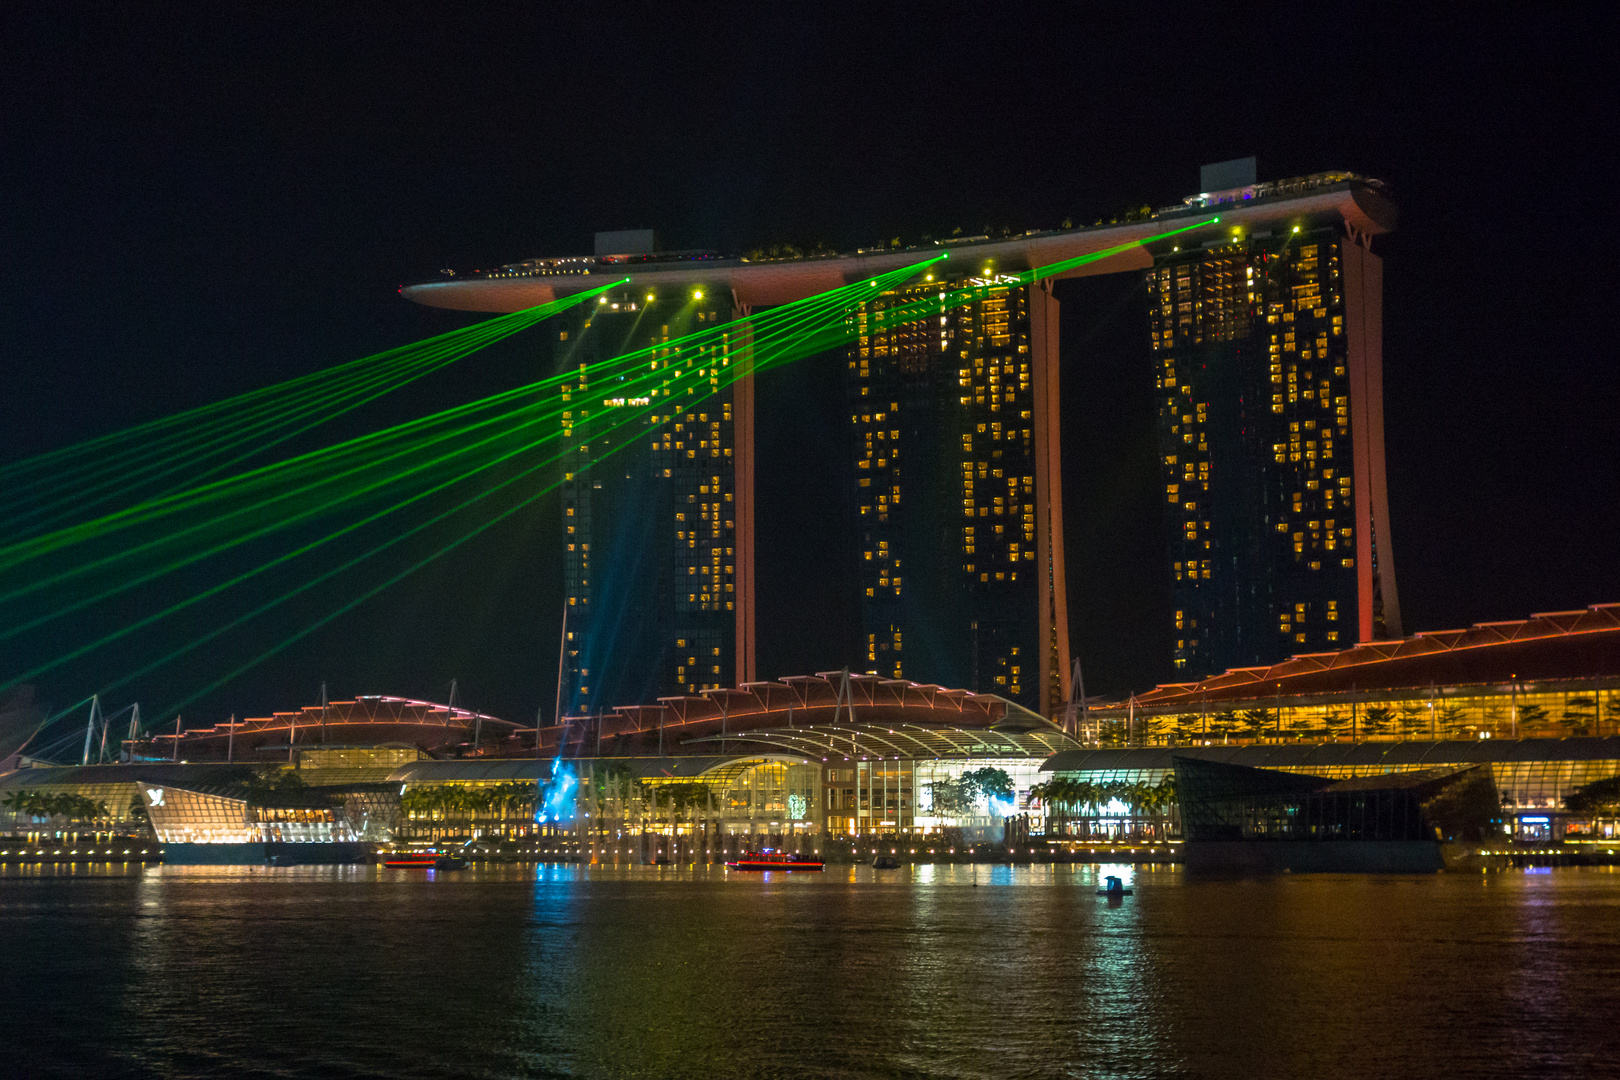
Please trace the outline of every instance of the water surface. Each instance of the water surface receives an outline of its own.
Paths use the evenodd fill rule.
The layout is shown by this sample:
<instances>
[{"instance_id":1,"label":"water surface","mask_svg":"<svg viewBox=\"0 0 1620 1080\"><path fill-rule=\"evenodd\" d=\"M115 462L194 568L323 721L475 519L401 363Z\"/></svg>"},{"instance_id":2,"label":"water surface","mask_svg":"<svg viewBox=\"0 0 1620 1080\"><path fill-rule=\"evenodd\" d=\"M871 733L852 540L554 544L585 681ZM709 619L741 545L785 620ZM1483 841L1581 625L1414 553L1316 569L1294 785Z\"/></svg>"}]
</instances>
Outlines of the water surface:
<instances>
[{"instance_id":1,"label":"water surface","mask_svg":"<svg viewBox=\"0 0 1620 1080\"><path fill-rule=\"evenodd\" d=\"M1299 876L1203 880L1176 868L1046 867L837 868L823 875L749 876L674 868L603 870L562 866L437 873L358 867L11 870L0 873L0 959L5 1071L27 1076L440 1077L1305 1077L1615 1075L1620 1068L1620 873L1594 868L1402 877ZM1135 894L1116 906L1094 893L1101 873L1134 877Z\"/></svg>"}]
</instances>

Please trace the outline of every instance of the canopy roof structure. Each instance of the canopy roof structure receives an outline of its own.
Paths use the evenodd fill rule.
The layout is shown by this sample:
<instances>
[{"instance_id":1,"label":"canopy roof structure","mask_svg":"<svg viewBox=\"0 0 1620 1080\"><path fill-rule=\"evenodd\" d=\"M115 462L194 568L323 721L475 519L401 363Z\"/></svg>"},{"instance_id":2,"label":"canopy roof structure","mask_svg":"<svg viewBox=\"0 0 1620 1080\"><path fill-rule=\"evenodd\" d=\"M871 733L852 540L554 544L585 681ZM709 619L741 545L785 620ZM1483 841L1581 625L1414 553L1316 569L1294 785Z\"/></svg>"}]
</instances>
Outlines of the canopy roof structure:
<instances>
[{"instance_id":1,"label":"canopy roof structure","mask_svg":"<svg viewBox=\"0 0 1620 1080\"><path fill-rule=\"evenodd\" d=\"M566 718L566 723L538 730L538 753L571 757L756 753L770 751L820 759L904 757L1043 757L1076 744L1051 721L1003 697L867 675L826 672L660 699L651 706L623 706L599 716ZM535 745L533 734L520 733L515 743Z\"/></svg>"},{"instance_id":2,"label":"canopy roof structure","mask_svg":"<svg viewBox=\"0 0 1620 1080\"><path fill-rule=\"evenodd\" d=\"M720 257L709 251L627 256L535 258L466 276L409 285L399 289L403 296L422 305L459 310L510 313L553 301L561 296L601 285L603 273L630 277L630 289L679 289L700 284L727 289L739 305L751 307L788 303L916 262L920 251L935 255L942 247L975 270L989 262L1001 273L1033 269L1157 235L1191 217L1217 210L1221 224L1180 238L1183 244L1231 234L1233 227L1249 231L1314 217L1337 216L1358 234L1374 235L1393 230L1398 213L1379 182L1344 172L1330 172L1194 197L1138 221L1062 230L1035 230L1007 238L973 237L918 248L868 249L828 256L758 261ZM1139 246L1058 276L1084 276L1146 269L1152 264L1151 252Z\"/></svg>"},{"instance_id":3,"label":"canopy roof structure","mask_svg":"<svg viewBox=\"0 0 1620 1080\"><path fill-rule=\"evenodd\" d=\"M1226 709L1244 703L1412 689L1479 687L1537 684L1615 683L1620 680L1620 603L1596 604L1584 610L1535 614L1528 619L1477 624L1468 629L1418 633L1399 640L1366 642L1342 651L1301 655L1270 666L1232 669L1200 682L1164 684L1134 698L1135 710L1156 713ZM1128 703L1089 706L1091 715L1113 718L1126 714Z\"/></svg>"},{"instance_id":4,"label":"canopy roof structure","mask_svg":"<svg viewBox=\"0 0 1620 1080\"><path fill-rule=\"evenodd\" d=\"M144 755L195 760L254 759L259 751L276 750L285 753L290 744L369 745L401 744L433 751L473 741L505 740L518 730L518 725L485 714L431 702L388 696L364 696L259 718L253 718L151 736L140 749Z\"/></svg>"},{"instance_id":5,"label":"canopy roof structure","mask_svg":"<svg viewBox=\"0 0 1620 1080\"><path fill-rule=\"evenodd\" d=\"M730 747L767 746L825 761L882 759L1011 758L1043 758L1071 747L1074 742L1055 725L1048 723L1044 729L1017 730L932 727L910 723L890 728L875 724L821 724L802 727L758 729L738 735L710 735L689 740L689 744L712 743Z\"/></svg>"}]
</instances>

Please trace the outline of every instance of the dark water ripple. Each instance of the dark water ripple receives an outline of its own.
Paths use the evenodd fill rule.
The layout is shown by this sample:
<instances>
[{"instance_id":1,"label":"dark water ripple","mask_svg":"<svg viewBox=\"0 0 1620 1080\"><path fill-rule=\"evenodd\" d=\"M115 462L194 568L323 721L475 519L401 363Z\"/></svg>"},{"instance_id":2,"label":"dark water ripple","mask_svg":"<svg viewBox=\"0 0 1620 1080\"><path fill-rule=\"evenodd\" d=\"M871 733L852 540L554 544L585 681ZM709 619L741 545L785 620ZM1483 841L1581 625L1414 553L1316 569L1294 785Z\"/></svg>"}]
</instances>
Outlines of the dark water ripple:
<instances>
[{"instance_id":1,"label":"dark water ripple","mask_svg":"<svg viewBox=\"0 0 1620 1080\"><path fill-rule=\"evenodd\" d=\"M1171 868L1136 873L1136 894L1115 908L1094 895L1096 868L979 868L919 868L876 875L866 867L818 876L727 878L723 872L656 869L597 871L560 867L433 874L360 868L7 871L0 879L0 1071L16 1076L181 1077L948 1077L1333 1077L1620 1076L1620 875L1602 869L1376 878L1303 876L1203 881Z\"/></svg>"}]
</instances>

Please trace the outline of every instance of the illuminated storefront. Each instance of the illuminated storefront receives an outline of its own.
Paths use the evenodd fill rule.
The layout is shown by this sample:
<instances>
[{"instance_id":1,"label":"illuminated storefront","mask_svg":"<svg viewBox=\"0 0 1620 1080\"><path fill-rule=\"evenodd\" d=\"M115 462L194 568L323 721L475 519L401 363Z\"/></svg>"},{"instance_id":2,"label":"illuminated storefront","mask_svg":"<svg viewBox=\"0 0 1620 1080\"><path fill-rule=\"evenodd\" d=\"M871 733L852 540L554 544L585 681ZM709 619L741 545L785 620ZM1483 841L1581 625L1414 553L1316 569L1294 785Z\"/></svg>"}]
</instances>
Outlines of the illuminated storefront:
<instances>
[{"instance_id":1,"label":"illuminated storefront","mask_svg":"<svg viewBox=\"0 0 1620 1080\"><path fill-rule=\"evenodd\" d=\"M141 793L158 841L168 844L207 844L322 843L349 842L359 839L340 808L332 805L329 798L313 793L277 792L254 794L229 789L210 791L168 786L143 785Z\"/></svg>"},{"instance_id":2,"label":"illuminated storefront","mask_svg":"<svg viewBox=\"0 0 1620 1080\"><path fill-rule=\"evenodd\" d=\"M1122 746L1468 739L1555 738L1620 734L1620 604L1602 604L1580 611L1545 613L1522 620L1479 624L1468 629L1421 633L1396 641L1366 643L1335 652L1304 654L1267 667L1239 668L1196 682L1161 685L1146 693L1085 710L1084 733L1094 744Z\"/></svg>"},{"instance_id":3,"label":"illuminated storefront","mask_svg":"<svg viewBox=\"0 0 1620 1080\"><path fill-rule=\"evenodd\" d=\"M1082 837L1142 834L1156 817L1163 817L1172 829L1179 829L1173 790L1173 756L1180 755L1237 765L1299 773L1334 780L1362 779L1390 774L1487 765L1501 801L1506 830L1526 840L1551 839L1573 834L1612 839L1620 829L1620 820L1569 813L1564 807L1570 796L1586 786L1620 775L1620 736L1554 739L1426 741L1165 747L1133 749L1080 749L1056 755L1041 766L1045 778L1068 780L1086 792L1120 791L1123 813L1116 813L1088 798L1049 801L1035 811L1053 834ZM1138 812L1144 792L1165 791L1170 800L1152 813Z\"/></svg>"}]
</instances>

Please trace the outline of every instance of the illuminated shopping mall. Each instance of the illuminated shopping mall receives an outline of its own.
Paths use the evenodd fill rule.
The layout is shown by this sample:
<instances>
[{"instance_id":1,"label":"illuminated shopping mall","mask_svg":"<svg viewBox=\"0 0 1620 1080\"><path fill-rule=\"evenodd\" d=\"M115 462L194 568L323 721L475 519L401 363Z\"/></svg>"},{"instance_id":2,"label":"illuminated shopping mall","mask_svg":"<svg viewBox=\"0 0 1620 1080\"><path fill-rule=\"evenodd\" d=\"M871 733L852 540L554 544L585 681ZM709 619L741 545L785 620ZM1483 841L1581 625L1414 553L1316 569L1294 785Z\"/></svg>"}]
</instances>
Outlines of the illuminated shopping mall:
<instances>
[{"instance_id":1,"label":"illuminated shopping mall","mask_svg":"<svg viewBox=\"0 0 1620 1080\"><path fill-rule=\"evenodd\" d=\"M41 834L65 823L40 812L39 794L76 795L104 809L93 825L110 831L152 828L162 843L480 841L517 853L605 862L708 861L760 845L837 854L870 843L909 841L952 852L973 844L1174 841L1181 830L1171 778L1177 755L1342 779L1488 764L1502 800L1504 830L1522 841L1614 836L1612 810L1570 810L1570 797L1620 775L1620 605L1610 604L1315 654L1070 710L1057 724L999 696L842 672L788 678L634 705L536 730L445 705L385 697L360 698L128 744L122 763L22 768L0 777L0 826L14 835Z\"/></svg>"}]
</instances>

